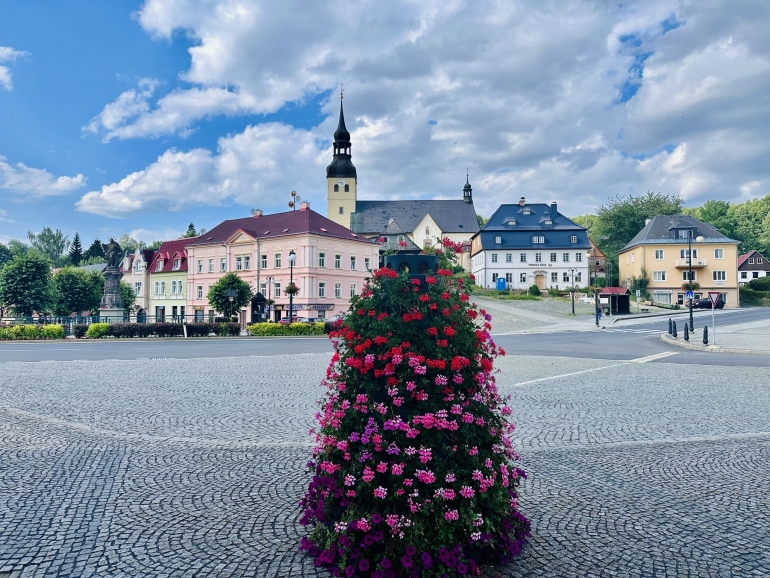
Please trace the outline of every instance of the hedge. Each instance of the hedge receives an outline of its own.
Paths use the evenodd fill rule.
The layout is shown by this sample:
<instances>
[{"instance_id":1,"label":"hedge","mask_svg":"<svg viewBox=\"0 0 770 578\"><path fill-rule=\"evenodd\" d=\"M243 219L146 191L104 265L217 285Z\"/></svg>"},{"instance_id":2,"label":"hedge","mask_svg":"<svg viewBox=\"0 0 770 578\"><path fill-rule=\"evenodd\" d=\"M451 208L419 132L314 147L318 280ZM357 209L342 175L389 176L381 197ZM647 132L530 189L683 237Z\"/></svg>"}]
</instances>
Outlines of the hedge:
<instances>
[{"instance_id":1,"label":"hedge","mask_svg":"<svg viewBox=\"0 0 770 578\"><path fill-rule=\"evenodd\" d=\"M92 323L88 328L85 335L89 338L95 339L110 335L111 333L111 327L109 323Z\"/></svg>"},{"instance_id":2,"label":"hedge","mask_svg":"<svg viewBox=\"0 0 770 578\"><path fill-rule=\"evenodd\" d=\"M763 291L765 292L770 291L770 276L766 276L751 280L748 285L751 290L758 291Z\"/></svg>"},{"instance_id":3,"label":"hedge","mask_svg":"<svg viewBox=\"0 0 770 578\"><path fill-rule=\"evenodd\" d=\"M758 291L746 286L742 286L739 288L740 302L757 306L770 307L770 291Z\"/></svg>"},{"instance_id":4,"label":"hedge","mask_svg":"<svg viewBox=\"0 0 770 578\"><path fill-rule=\"evenodd\" d=\"M248 326L248 334L254 336L293 336L304 335L309 336L324 335L324 324L319 322L317 323L302 323L296 322L289 325L285 325L278 323L259 323Z\"/></svg>"},{"instance_id":5,"label":"hedge","mask_svg":"<svg viewBox=\"0 0 770 578\"><path fill-rule=\"evenodd\" d=\"M23 325L0 326L0 340L40 340L63 339L66 334L65 328L59 324L35 325L21 324Z\"/></svg>"}]
</instances>

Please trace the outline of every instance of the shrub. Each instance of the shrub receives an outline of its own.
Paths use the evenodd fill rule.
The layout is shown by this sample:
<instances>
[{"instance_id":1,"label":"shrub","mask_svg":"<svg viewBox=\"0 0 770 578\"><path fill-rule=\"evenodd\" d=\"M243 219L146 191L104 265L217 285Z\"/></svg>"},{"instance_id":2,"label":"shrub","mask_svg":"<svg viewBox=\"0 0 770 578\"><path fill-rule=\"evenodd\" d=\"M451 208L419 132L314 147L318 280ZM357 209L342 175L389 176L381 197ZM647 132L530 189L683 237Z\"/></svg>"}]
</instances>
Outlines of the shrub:
<instances>
[{"instance_id":1,"label":"shrub","mask_svg":"<svg viewBox=\"0 0 770 578\"><path fill-rule=\"evenodd\" d=\"M278 323L259 323L248 326L247 329L249 335L256 336L282 336L288 334L284 326Z\"/></svg>"},{"instance_id":2,"label":"shrub","mask_svg":"<svg viewBox=\"0 0 770 578\"><path fill-rule=\"evenodd\" d=\"M188 337L204 337L208 336L214 329L213 324L209 323L199 322L195 322L193 323L189 323L186 325L187 329L187 333Z\"/></svg>"},{"instance_id":3,"label":"shrub","mask_svg":"<svg viewBox=\"0 0 770 578\"><path fill-rule=\"evenodd\" d=\"M54 324L50 324L48 325L44 325L42 329L42 337L45 339L64 339L66 335L65 329L62 325Z\"/></svg>"},{"instance_id":4,"label":"shrub","mask_svg":"<svg viewBox=\"0 0 770 578\"><path fill-rule=\"evenodd\" d=\"M533 300L537 301L541 300L541 297L535 295L531 295L527 293L512 293L509 295L505 296L505 299L514 300Z\"/></svg>"},{"instance_id":5,"label":"shrub","mask_svg":"<svg viewBox=\"0 0 770 578\"><path fill-rule=\"evenodd\" d=\"M89 324L86 334L87 337L93 339L98 339L107 336L111 335L111 325L107 323L94 323L90 325Z\"/></svg>"},{"instance_id":6,"label":"shrub","mask_svg":"<svg viewBox=\"0 0 770 578\"><path fill-rule=\"evenodd\" d=\"M529 288L528 293L533 296L540 296L541 292L538 286L537 285L533 285Z\"/></svg>"},{"instance_id":7,"label":"shrub","mask_svg":"<svg viewBox=\"0 0 770 578\"><path fill-rule=\"evenodd\" d=\"M151 325L154 333L157 337L177 337L183 335L183 329L181 324L175 323L160 322Z\"/></svg>"},{"instance_id":8,"label":"shrub","mask_svg":"<svg viewBox=\"0 0 770 578\"><path fill-rule=\"evenodd\" d=\"M227 322L225 323L219 323L214 325L214 331L217 336L236 336L240 335L240 324L233 322Z\"/></svg>"},{"instance_id":9,"label":"shrub","mask_svg":"<svg viewBox=\"0 0 770 578\"><path fill-rule=\"evenodd\" d=\"M72 328L72 332L75 338L83 338L86 334L89 325L83 324L75 324Z\"/></svg>"},{"instance_id":10,"label":"shrub","mask_svg":"<svg viewBox=\"0 0 770 578\"><path fill-rule=\"evenodd\" d=\"M480 564L502 562L519 552L530 524L517 510L517 487L524 476L511 442L514 427L504 417L512 413L497 392L492 361L501 352L491 339L489 317L474 306L443 269L422 281L388 269L380 269L352 302L344 327L331 333L335 350L323 384L328 390L317 418L319 425L313 462L308 464L314 474L302 503L301 524L314 526L301 543L319 566L330 567L334 576L419 576L423 578L479 574Z\"/></svg>"},{"instance_id":11,"label":"shrub","mask_svg":"<svg viewBox=\"0 0 770 578\"><path fill-rule=\"evenodd\" d=\"M757 306L770 307L770 291L758 291L754 290L749 286L741 286L739 288L740 302Z\"/></svg>"},{"instance_id":12,"label":"shrub","mask_svg":"<svg viewBox=\"0 0 770 578\"><path fill-rule=\"evenodd\" d=\"M767 276L756 279L754 279L747 284L751 290L758 291L770 291L770 276Z\"/></svg>"},{"instance_id":13,"label":"shrub","mask_svg":"<svg viewBox=\"0 0 770 578\"><path fill-rule=\"evenodd\" d=\"M304 323L296 322L290 324L288 327L289 331L289 335L303 335L307 336L314 335L324 335L324 323Z\"/></svg>"}]
</instances>

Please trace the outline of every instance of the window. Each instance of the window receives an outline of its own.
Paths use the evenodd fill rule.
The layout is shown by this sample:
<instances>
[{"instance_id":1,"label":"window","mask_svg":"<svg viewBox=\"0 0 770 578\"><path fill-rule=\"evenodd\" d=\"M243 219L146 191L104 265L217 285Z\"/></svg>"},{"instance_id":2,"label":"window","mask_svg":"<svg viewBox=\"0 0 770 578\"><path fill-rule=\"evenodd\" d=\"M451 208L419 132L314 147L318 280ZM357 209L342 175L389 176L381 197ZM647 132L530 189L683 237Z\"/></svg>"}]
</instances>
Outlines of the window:
<instances>
[{"instance_id":1,"label":"window","mask_svg":"<svg viewBox=\"0 0 770 578\"><path fill-rule=\"evenodd\" d=\"M633 263L635 260L635 255L632 251L631 256L631 262Z\"/></svg>"},{"instance_id":2,"label":"window","mask_svg":"<svg viewBox=\"0 0 770 578\"><path fill-rule=\"evenodd\" d=\"M748 278L747 272L741 272L741 279L747 279L747 276Z\"/></svg>"},{"instance_id":3,"label":"window","mask_svg":"<svg viewBox=\"0 0 770 578\"><path fill-rule=\"evenodd\" d=\"M338 184L334 184L333 188L334 192L339 192L339 186Z\"/></svg>"},{"instance_id":4,"label":"window","mask_svg":"<svg viewBox=\"0 0 770 578\"><path fill-rule=\"evenodd\" d=\"M763 259L761 258L757 258L756 261L757 264L761 264L763 263Z\"/></svg>"},{"instance_id":5,"label":"window","mask_svg":"<svg viewBox=\"0 0 770 578\"><path fill-rule=\"evenodd\" d=\"M724 249L722 249L716 248L718 249L714 249L714 258L717 259L724 259Z\"/></svg>"},{"instance_id":6,"label":"window","mask_svg":"<svg viewBox=\"0 0 770 578\"><path fill-rule=\"evenodd\" d=\"M277 268L281 268L282 262L281 264L282 258L282 257L281 253L275 253L274 256L274 267Z\"/></svg>"},{"instance_id":7,"label":"window","mask_svg":"<svg viewBox=\"0 0 770 578\"><path fill-rule=\"evenodd\" d=\"M247 255L245 256L244 257L244 269L246 270L250 270L250 257L251 256Z\"/></svg>"},{"instance_id":8,"label":"window","mask_svg":"<svg viewBox=\"0 0 770 578\"><path fill-rule=\"evenodd\" d=\"M274 282L274 297L276 298L280 298L281 296L281 284L280 282L276 282L275 284Z\"/></svg>"},{"instance_id":9,"label":"window","mask_svg":"<svg viewBox=\"0 0 770 578\"><path fill-rule=\"evenodd\" d=\"M344 192L349 192L349 186L350 185L346 184L344 186Z\"/></svg>"},{"instance_id":10,"label":"window","mask_svg":"<svg viewBox=\"0 0 770 578\"><path fill-rule=\"evenodd\" d=\"M320 254L319 252L318 262L318 266L322 268L326 267L325 263L326 259L326 255L325 252L321 252Z\"/></svg>"},{"instance_id":11,"label":"window","mask_svg":"<svg viewBox=\"0 0 770 578\"><path fill-rule=\"evenodd\" d=\"M696 271L688 272L690 271L683 271L682 273L682 277L683 281L695 281L697 277Z\"/></svg>"},{"instance_id":12,"label":"window","mask_svg":"<svg viewBox=\"0 0 770 578\"><path fill-rule=\"evenodd\" d=\"M527 278L526 273L520 273L520 275L519 280L520 278L520 283L526 283Z\"/></svg>"},{"instance_id":13,"label":"window","mask_svg":"<svg viewBox=\"0 0 770 578\"><path fill-rule=\"evenodd\" d=\"M563 282L569 282L569 273L567 272L563 272Z\"/></svg>"},{"instance_id":14,"label":"window","mask_svg":"<svg viewBox=\"0 0 770 578\"><path fill-rule=\"evenodd\" d=\"M551 275L551 282L558 282L558 273L556 272L552 272Z\"/></svg>"},{"instance_id":15,"label":"window","mask_svg":"<svg viewBox=\"0 0 770 578\"><path fill-rule=\"evenodd\" d=\"M214 260L213 258L209 258L208 263L208 271L211 272L209 273L214 272Z\"/></svg>"},{"instance_id":16,"label":"window","mask_svg":"<svg viewBox=\"0 0 770 578\"><path fill-rule=\"evenodd\" d=\"M154 293L155 295L159 295L160 293L160 283L156 281L154 284Z\"/></svg>"},{"instance_id":17,"label":"window","mask_svg":"<svg viewBox=\"0 0 770 578\"><path fill-rule=\"evenodd\" d=\"M663 260L664 258L664 250L655 250L655 260Z\"/></svg>"},{"instance_id":18,"label":"window","mask_svg":"<svg viewBox=\"0 0 770 578\"><path fill-rule=\"evenodd\" d=\"M497 263L498 261L498 257L497 253L492 253L491 256L491 262L493 263Z\"/></svg>"},{"instance_id":19,"label":"window","mask_svg":"<svg viewBox=\"0 0 770 578\"><path fill-rule=\"evenodd\" d=\"M570 260L570 258L569 253L563 253L563 262L569 262Z\"/></svg>"},{"instance_id":20,"label":"window","mask_svg":"<svg viewBox=\"0 0 770 578\"><path fill-rule=\"evenodd\" d=\"M163 267L163 262L162 260L158 260L158 261L156 264L156 272L159 271L161 271Z\"/></svg>"},{"instance_id":21,"label":"window","mask_svg":"<svg viewBox=\"0 0 770 578\"><path fill-rule=\"evenodd\" d=\"M341 299L341 283L335 283L334 292L334 297L339 299L340 297Z\"/></svg>"},{"instance_id":22,"label":"window","mask_svg":"<svg viewBox=\"0 0 770 578\"><path fill-rule=\"evenodd\" d=\"M726 271L714 271L713 270L712 275L714 281L726 281L727 278Z\"/></svg>"},{"instance_id":23,"label":"window","mask_svg":"<svg viewBox=\"0 0 770 578\"><path fill-rule=\"evenodd\" d=\"M550 254L550 262L556 262L557 260L557 253L553 252L551 253Z\"/></svg>"},{"instance_id":24,"label":"window","mask_svg":"<svg viewBox=\"0 0 770 578\"><path fill-rule=\"evenodd\" d=\"M318 289L318 297L321 298L325 298L326 296L326 283L324 282L319 282Z\"/></svg>"},{"instance_id":25,"label":"window","mask_svg":"<svg viewBox=\"0 0 770 578\"><path fill-rule=\"evenodd\" d=\"M172 280L171 285L171 294L174 295L176 294L176 281L174 280Z\"/></svg>"},{"instance_id":26,"label":"window","mask_svg":"<svg viewBox=\"0 0 770 578\"><path fill-rule=\"evenodd\" d=\"M220 271L223 272L227 271L227 258L225 257L221 257L220 260Z\"/></svg>"},{"instance_id":27,"label":"window","mask_svg":"<svg viewBox=\"0 0 770 578\"><path fill-rule=\"evenodd\" d=\"M261 254L260 257L260 266L263 270L267 268L267 254Z\"/></svg>"},{"instance_id":28,"label":"window","mask_svg":"<svg viewBox=\"0 0 770 578\"><path fill-rule=\"evenodd\" d=\"M203 271L203 261L202 259L198 259L197 262L197 273L202 273Z\"/></svg>"},{"instance_id":29,"label":"window","mask_svg":"<svg viewBox=\"0 0 770 578\"><path fill-rule=\"evenodd\" d=\"M512 281L513 274L511 273L506 273L506 281L507 283L511 283Z\"/></svg>"},{"instance_id":30,"label":"window","mask_svg":"<svg viewBox=\"0 0 770 578\"><path fill-rule=\"evenodd\" d=\"M265 282L261 282L260 285L260 292L263 296L267 296L269 299L269 295L267 295L267 283Z\"/></svg>"},{"instance_id":31,"label":"window","mask_svg":"<svg viewBox=\"0 0 770 578\"><path fill-rule=\"evenodd\" d=\"M339 213L340 215L344 214L344 210L342 206L340 206L339 209Z\"/></svg>"},{"instance_id":32,"label":"window","mask_svg":"<svg viewBox=\"0 0 770 578\"><path fill-rule=\"evenodd\" d=\"M582 282L582 272L577 272L575 275L575 281L578 283Z\"/></svg>"},{"instance_id":33,"label":"window","mask_svg":"<svg viewBox=\"0 0 770 578\"><path fill-rule=\"evenodd\" d=\"M198 284L196 293L197 297L199 300L203 298L203 286Z\"/></svg>"},{"instance_id":34,"label":"window","mask_svg":"<svg viewBox=\"0 0 770 578\"><path fill-rule=\"evenodd\" d=\"M142 272L143 270L143 264L140 262L138 262L136 266L136 272Z\"/></svg>"},{"instance_id":35,"label":"window","mask_svg":"<svg viewBox=\"0 0 770 578\"><path fill-rule=\"evenodd\" d=\"M759 278L759 272L754 271L752 275L754 279L755 279Z\"/></svg>"},{"instance_id":36,"label":"window","mask_svg":"<svg viewBox=\"0 0 770 578\"><path fill-rule=\"evenodd\" d=\"M679 230L678 233L679 238L687 238L688 234L688 231L686 230Z\"/></svg>"},{"instance_id":37,"label":"window","mask_svg":"<svg viewBox=\"0 0 770 578\"><path fill-rule=\"evenodd\" d=\"M522 214L527 215L531 215L532 213L533 212L529 209L524 209L522 212Z\"/></svg>"},{"instance_id":38,"label":"window","mask_svg":"<svg viewBox=\"0 0 770 578\"><path fill-rule=\"evenodd\" d=\"M370 258L366 257L364 259L364 267L366 271L370 271L371 270L370 265Z\"/></svg>"},{"instance_id":39,"label":"window","mask_svg":"<svg viewBox=\"0 0 770 578\"><path fill-rule=\"evenodd\" d=\"M494 239L494 243L496 244L500 244L502 243L502 239L501 236L495 236Z\"/></svg>"},{"instance_id":40,"label":"window","mask_svg":"<svg viewBox=\"0 0 770 578\"><path fill-rule=\"evenodd\" d=\"M538 263L542 262L542 253L538 252L535 255L535 262Z\"/></svg>"},{"instance_id":41,"label":"window","mask_svg":"<svg viewBox=\"0 0 770 578\"><path fill-rule=\"evenodd\" d=\"M355 269L356 271L356 258L355 256L351 256L350 259L350 270L354 271Z\"/></svg>"},{"instance_id":42,"label":"window","mask_svg":"<svg viewBox=\"0 0 770 578\"><path fill-rule=\"evenodd\" d=\"M533 236L532 239L532 243L535 244L542 244L546 241L544 241L544 236L540 235L542 236Z\"/></svg>"},{"instance_id":43,"label":"window","mask_svg":"<svg viewBox=\"0 0 770 578\"><path fill-rule=\"evenodd\" d=\"M138 297L142 295L142 283L140 282L135 282L134 288L136 296Z\"/></svg>"},{"instance_id":44,"label":"window","mask_svg":"<svg viewBox=\"0 0 770 578\"><path fill-rule=\"evenodd\" d=\"M351 283L350 286L350 296L351 298L355 296L357 292L357 288L355 283Z\"/></svg>"},{"instance_id":45,"label":"window","mask_svg":"<svg viewBox=\"0 0 770 578\"><path fill-rule=\"evenodd\" d=\"M754 264L754 258L752 257L753 258L749 258L749 264Z\"/></svg>"},{"instance_id":46,"label":"window","mask_svg":"<svg viewBox=\"0 0 770 578\"><path fill-rule=\"evenodd\" d=\"M179 259L174 259L173 264L173 270L179 270L181 265L181 260Z\"/></svg>"},{"instance_id":47,"label":"window","mask_svg":"<svg viewBox=\"0 0 770 578\"><path fill-rule=\"evenodd\" d=\"M577 243L577 237L576 235L572 235L570 238L570 242L573 243Z\"/></svg>"},{"instance_id":48,"label":"window","mask_svg":"<svg viewBox=\"0 0 770 578\"><path fill-rule=\"evenodd\" d=\"M167 294L166 293L165 289L166 289L165 285L166 285L165 281L161 281L160 286L160 293L163 295Z\"/></svg>"},{"instance_id":49,"label":"window","mask_svg":"<svg viewBox=\"0 0 770 578\"><path fill-rule=\"evenodd\" d=\"M527 262L527 257L526 253L521 253L520 256L520 262L524 262L523 263Z\"/></svg>"},{"instance_id":50,"label":"window","mask_svg":"<svg viewBox=\"0 0 770 578\"><path fill-rule=\"evenodd\" d=\"M492 273L492 283L496 283L496 282L498 278L498 274L496 273Z\"/></svg>"},{"instance_id":51,"label":"window","mask_svg":"<svg viewBox=\"0 0 770 578\"><path fill-rule=\"evenodd\" d=\"M336 256L335 254L335 269L341 269L341 255L337 254Z\"/></svg>"},{"instance_id":52,"label":"window","mask_svg":"<svg viewBox=\"0 0 770 578\"><path fill-rule=\"evenodd\" d=\"M507 263L511 263L512 261L512 253L507 253L506 256L506 261Z\"/></svg>"},{"instance_id":53,"label":"window","mask_svg":"<svg viewBox=\"0 0 770 578\"><path fill-rule=\"evenodd\" d=\"M576 257L575 260L577 262L582 262L583 258L582 260L583 254L581 253L576 253L575 256Z\"/></svg>"},{"instance_id":54,"label":"window","mask_svg":"<svg viewBox=\"0 0 770 578\"><path fill-rule=\"evenodd\" d=\"M684 259L688 257L688 251L687 249L683 249L681 250L680 251L680 258ZM698 257L698 250L696 249L692 249L692 258L695 259Z\"/></svg>"},{"instance_id":55,"label":"window","mask_svg":"<svg viewBox=\"0 0 770 578\"><path fill-rule=\"evenodd\" d=\"M243 270L243 261L241 256L237 256L236 259L236 270L239 271Z\"/></svg>"},{"instance_id":56,"label":"window","mask_svg":"<svg viewBox=\"0 0 770 578\"><path fill-rule=\"evenodd\" d=\"M667 272L665 271L653 271L652 281L666 281L667 279Z\"/></svg>"}]
</instances>

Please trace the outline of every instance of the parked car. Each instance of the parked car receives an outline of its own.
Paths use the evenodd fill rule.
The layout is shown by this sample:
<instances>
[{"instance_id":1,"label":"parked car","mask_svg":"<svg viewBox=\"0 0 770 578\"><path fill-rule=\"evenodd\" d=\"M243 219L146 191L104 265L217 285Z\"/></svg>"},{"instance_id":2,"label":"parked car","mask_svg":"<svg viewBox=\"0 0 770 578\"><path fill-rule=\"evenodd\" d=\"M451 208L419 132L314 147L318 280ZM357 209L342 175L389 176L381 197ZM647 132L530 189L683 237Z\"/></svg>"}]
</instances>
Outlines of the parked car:
<instances>
[{"instance_id":1,"label":"parked car","mask_svg":"<svg viewBox=\"0 0 770 578\"><path fill-rule=\"evenodd\" d=\"M693 302L693 308L712 309L712 303L710 298L705 298ZM725 304L720 296L717 300L715 307L717 309L722 309Z\"/></svg>"},{"instance_id":2,"label":"parked car","mask_svg":"<svg viewBox=\"0 0 770 578\"><path fill-rule=\"evenodd\" d=\"M325 323L326 319L325 318L317 317L310 317L303 319L304 322L311 323Z\"/></svg>"},{"instance_id":3,"label":"parked car","mask_svg":"<svg viewBox=\"0 0 770 578\"><path fill-rule=\"evenodd\" d=\"M335 329L335 325L337 321L344 320L346 315L339 314L325 320L324 325L324 334L328 334Z\"/></svg>"}]
</instances>

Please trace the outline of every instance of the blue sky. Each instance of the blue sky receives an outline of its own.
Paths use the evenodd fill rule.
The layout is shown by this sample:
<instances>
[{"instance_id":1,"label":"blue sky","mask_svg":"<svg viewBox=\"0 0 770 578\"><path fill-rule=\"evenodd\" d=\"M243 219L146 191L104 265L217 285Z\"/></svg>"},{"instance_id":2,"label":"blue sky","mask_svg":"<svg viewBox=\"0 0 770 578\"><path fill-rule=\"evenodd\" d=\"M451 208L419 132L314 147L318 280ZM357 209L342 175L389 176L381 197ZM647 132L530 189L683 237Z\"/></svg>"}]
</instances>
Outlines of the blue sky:
<instances>
[{"instance_id":1,"label":"blue sky","mask_svg":"<svg viewBox=\"0 0 770 578\"><path fill-rule=\"evenodd\" d=\"M284 210L292 188L325 214L325 166L330 160L330 138L336 124L339 84L346 83L345 103L362 198L459 198L468 166L478 211L488 217L500 203L524 197L541 202L556 200L568 215L591 212L610 197L653 190L683 196L690 206L714 197L736 202L770 193L769 131L770 47L764 27L770 19L767 2L680 2L663 0L631 5L521 1L476 3L300 1L209 0L84 1L0 0L0 243L49 226L89 240L130 233L146 241L177 236L192 222L209 229L223 219L245 216L253 206L269 212Z\"/></svg>"}]
</instances>

